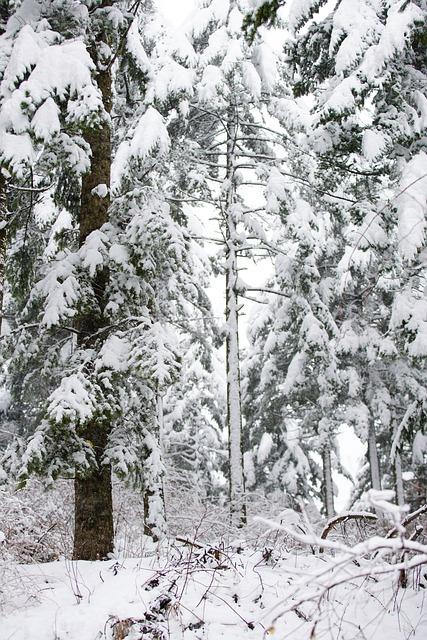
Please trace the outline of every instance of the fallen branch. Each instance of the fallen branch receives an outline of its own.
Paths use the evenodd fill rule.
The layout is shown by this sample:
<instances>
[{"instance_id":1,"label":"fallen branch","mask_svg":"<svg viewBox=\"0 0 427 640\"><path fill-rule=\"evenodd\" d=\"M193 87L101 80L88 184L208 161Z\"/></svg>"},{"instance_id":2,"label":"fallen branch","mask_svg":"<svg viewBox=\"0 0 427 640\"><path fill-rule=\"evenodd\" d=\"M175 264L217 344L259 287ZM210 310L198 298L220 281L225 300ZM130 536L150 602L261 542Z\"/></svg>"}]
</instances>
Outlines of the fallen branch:
<instances>
[{"instance_id":1,"label":"fallen branch","mask_svg":"<svg viewBox=\"0 0 427 640\"><path fill-rule=\"evenodd\" d=\"M228 555L223 551L216 547L202 545L194 541L189 540L185 538L178 537L174 538L179 542L191 547L199 550L204 551L205 555L219 562L220 562L220 557L221 555L228 559ZM229 567L222 565L218 565L217 569L228 569Z\"/></svg>"},{"instance_id":2,"label":"fallen branch","mask_svg":"<svg viewBox=\"0 0 427 640\"><path fill-rule=\"evenodd\" d=\"M427 504L425 504L415 511L407 515L401 522L401 526L405 527L416 519L423 514L427 512ZM399 531L397 527L394 527L384 536L388 539L394 537Z\"/></svg>"},{"instance_id":3,"label":"fallen branch","mask_svg":"<svg viewBox=\"0 0 427 640\"><path fill-rule=\"evenodd\" d=\"M329 534L338 524L347 522L351 520L368 520L377 521L379 516L369 512L346 512L335 517L329 520L326 524L320 536L321 539L326 539ZM324 550L322 546L319 549L319 553L323 553Z\"/></svg>"},{"instance_id":4,"label":"fallen branch","mask_svg":"<svg viewBox=\"0 0 427 640\"><path fill-rule=\"evenodd\" d=\"M258 522L263 523L273 530L283 531L298 542L308 545L318 545L343 554L350 559L377 551L388 551L391 553L395 553L401 550L405 550L414 552L423 556L423 558L427 558L427 546L407 539L400 539L392 540L386 537L374 536L353 546L349 546L341 543L323 539L316 535L299 534L296 530L266 518L256 517L253 519Z\"/></svg>"}]
</instances>

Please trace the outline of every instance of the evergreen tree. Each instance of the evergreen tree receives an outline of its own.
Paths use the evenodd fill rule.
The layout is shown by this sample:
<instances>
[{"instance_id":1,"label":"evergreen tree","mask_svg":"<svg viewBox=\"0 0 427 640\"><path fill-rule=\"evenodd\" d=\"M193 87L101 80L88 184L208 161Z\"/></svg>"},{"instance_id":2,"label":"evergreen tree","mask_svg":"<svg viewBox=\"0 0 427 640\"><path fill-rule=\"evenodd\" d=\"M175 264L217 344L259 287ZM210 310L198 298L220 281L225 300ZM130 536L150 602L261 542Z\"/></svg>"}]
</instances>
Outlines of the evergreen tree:
<instances>
[{"instance_id":1,"label":"evergreen tree","mask_svg":"<svg viewBox=\"0 0 427 640\"><path fill-rule=\"evenodd\" d=\"M167 203L168 181L165 166L168 151L174 148L164 120L156 105L171 111L170 97L177 89L158 79L157 72L173 65L171 59L160 59L152 48L152 66L143 48L143 31L152 14L121 12L117 3L105 2L86 7L87 3L71 3L76 19L77 41L93 74L92 94L97 97L92 119L79 125L84 139L81 146L90 162L83 165L83 171L74 170L71 180L80 187L80 201L66 204L71 217L71 233L66 244L57 239L43 259L20 319L23 326L26 313L34 313L36 335L19 333L19 340L11 339L12 367L18 365L17 353L23 353L23 337L34 346L25 356L33 377L43 371L46 383L18 466L11 450L5 459L23 481L33 472L55 479L59 475L75 477L75 558L106 558L113 544L111 488L111 470L143 487L146 505L146 531L158 537L164 531L161 482L163 467L159 448L157 400L178 377L181 367L181 351L172 326L185 315L209 315L207 298L201 289L192 256L194 244L185 228L185 219L179 207ZM130 116L129 97L141 104ZM65 160L59 157L60 167L65 169ZM113 82L117 77L117 91L113 91ZM124 75L114 72L120 65ZM76 78L76 91L82 89ZM132 83L132 94L126 94Z\"/></svg>"},{"instance_id":2,"label":"evergreen tree","mask_svg":"<svg viewBox=\"0 0 427 640\"><path fill-rule=\"evenodd\" d=\"M340 247L331 217L326 211L322 213L317 202L317 212L290 187L285 177L276 172L267 184L267 201L282 209L282 228L276 241L275 273L267 288L272 294L265 294L264 302L267 310L250 331L251 345L249 352L245 404L245 409L252 445L255 450L261 476L267 474L267 488L282 487L291 503L296 495L301 499L316 495L319 488L324 503L325 513L330 517L334 512L331 453L334 449L335 433L340 423L342 378L336 351L338 329L334 315L337 303L335 273L331 267L339 254ZM313 456L314 451L321 454L323 463L323 474ZM269 452L263 452L263 444L268 433L272 440Z\"/></svg>"},{"instance_id":3,"label":"evergreen tree","mask_svg":"<svg viewBox=\"0 0 427 640\"><path fill-rule=\"evenodd\" d=\"M417 339L423 331L423 321L414 321L411 334L404 329L412 316L412 308L425 304L417 290L414 269L422 279L425 217L425 156L423 136L425 103L426 67L425 48L422 44L425 32L426 2L401 2L375 3L368 0L355 4L343 0L321 19L311 20L320 3L289 3L286 10L289 24L295 36L290 52L296 69L294 90L297 94L313 92L316 102L317 132L312 145L325 161L335 163L337 176L345 176L356 201L349 211L350 215L346 230L348 247L338 267L342 275L343 297L347 301L341 329L341 334L354 335L348 351L353 361L357 358L356 374L360 404L354 407L353 421L368 440L372 485L381 487L381 476L378 461L378 444L390 442L390 430L394 436L394 444L385 457L387 464L397 462L396 475L400 475L401 462L396 455L402 424L419 421L424 412L424 395L419 366L424 351ZM375 433L380 424L385 434L377 437ZM362 361L356 356L363 353Z\"/></svg>"},{"instance_id":4,"label":"evergreen tree","mask_svg":"<svg viewBox=\"0 0 427 640\"><path fill-rule=\"evenodd\" d=\"M40 397L47 394L44 383L45 376L27 376L26 361L36 358L37 349L32 347L36 325L34 305L27 305L29 291L44 250L48 243L49 229L57 214L54 201L67 197L76 185L66 177L70 168L78 172L86 169L89 162L84 141L75 129L81 124L90 121L99 110L100 102L92 86L91 61L80 41L66 42L59 32L52 29L48 19L58 3L38 2L16 3L1 39L2 60L1 107L1 171L8 207L7 219L3 221L3 249L8 249L7 262L7 277L12 299L8 311L8 322L17 341L16 358L8 365L7 372L16 399L6 419L14 424L12 430L25 428L30 433ZM29 404L32 408L26 419L22 419ZM64 163L64 174L59 170Z\"/></svg>"},{"instance_id":5,"label":"evergreen tree","mask_svg":"<svg viewBox=\"0 0 427 640\"><path fill-rule=\"evenodd\" d=\"M263 217L260 209L247 205L242 190L255 184L260 194L265 181L259 170L270 147L264 143L259 128L264 118L264 106L269 100L277 79L275 56L266 44L262 43L253 48L248 47L243 37L242 26L245 3L234 1L228 2L203 2L190 27L195 50L198 55L197 74L197 91L191 106L189 136L198 144L192 154L194 168L201 184L203 201L215 207L219 219L220 231L224 241L221 270L225 278L225 340L227 387L227 420L229 447L229 484L232 519L237 526L245 521L243 458L239 331L240 297L251 288L245 285L239 275L239 256L249 255L263 236Z\"/></svg>"}]
</instances>

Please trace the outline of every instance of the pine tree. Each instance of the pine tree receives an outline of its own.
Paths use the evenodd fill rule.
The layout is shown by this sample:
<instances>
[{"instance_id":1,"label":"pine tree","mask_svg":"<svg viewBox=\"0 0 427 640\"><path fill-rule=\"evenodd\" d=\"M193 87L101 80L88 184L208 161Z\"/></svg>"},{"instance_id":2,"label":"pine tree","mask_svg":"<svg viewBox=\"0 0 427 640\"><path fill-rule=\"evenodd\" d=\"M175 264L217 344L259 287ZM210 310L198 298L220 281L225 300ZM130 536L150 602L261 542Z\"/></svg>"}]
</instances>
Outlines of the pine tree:
<instances>
[{"instance_id":1,"label":"pine tree","mask_svg":"<svg viewBox=\"0 0 427 640\"><path fill-rule=\"evenodd\" d=\"M334 493L331 463L335 434L339 424L342 379L335 347L338 335L338 328L333 314L336 308L335 279L331 265L339 253L340 245L334 236L335 230L330 214L319 211L318 201L316 215L308 202L297 195L298 189L293 193L285 177L275 172L267 185L267 202L282 209L282 228L276 242L275 273L267 288L272 294L265 294L265 321L258 320L251 334L245 402L246 415L261 474L268 474L270 488L279 482L291 502L295 496L304 499L316 495L319 484L326 514L331 517L334 512ZM269 452L262 453L266 433L273 440ZM321 454L323 463L322 475L313 456L314 451Z\"/></svg>"},{"instance_id":2,"label":"pine tree","mask_svg":"<svg viewBox=\"0 0 427 640\"><path fill-rule=\"evenodd\" d=\"M11 294L10 306L7 310L8 322L19 344L15 358L7 365L7 376L15 390L15 401L6 420L12 420L13 429L31 431L37 404L46 392L43 376L27 376L26 361L35 357L36 349L32 348L36 315L35 305L27 305L29 291L48 240L50 226L56 214L54 203L67 196L70 182L67 169L84 170L88 163L83 140L75 131L76 123L91 119L91 106L97 112L99 106L92 91L91 62L80 41L64 42L60 34L52 29L48 19L56 3L36 2L22 2L13 11L1 40L2 57L1 110L1 163L8 204L8 218L3 223L3 238L7 252L7 279ZM27 403L32 404L32 412L23 419ZM61 176L59 158L63 159L65 171ZM4 338L3 344L8 344L9 338Z\"/></svg>"},{"instance_id":3,"label":"pine tree","mask_svg":"<svg viewBox=\"0 0 427 640\"><path fill-rule=\"evenodd\" d=\"M103 173L102 177L109 175L108 128L106 121L109 107L108 78L102 77L98 88L93 85L91 74L97 63L95 51L87 50L82 40L73 38L83 35L87 14L86 7L57 2L50 4L41 2L29 9L30 20L36 14L44 26L45 41L25 22L27 6L23 2L21 15L13 17L21 27L17 39L21 46L7 68L3 83L10 92L9 102L3 108L3 114L10 113L10 104L21 102L23 121L28 120L28 143L33 138L40 148L43 156L45 170L52 166L62 179L66 169L72 169L72 177L54 191L54 197L69 206L67 186L79 187L79 176L86 171L82 180L80 204L76 208L79 239L78 244L82 248L87 237L104 222L108 205L90 191L99 181L94 166ZM65 308L73 299L71 266L63 256L50 272L45 272L28 297L27 290L21 293L26 300L21 311L21 322L30 317L36 320L32 327L55 327L63 312L66 317L75 316ZM111 507L100 484L95 483L102 499L96 498L96 492L87 494L81 499L82 487L80 478L76 477L76 522L75 555L84 557L105 556L111 549L113 533ZM40 420L41 406L60 375L61 351L65 342L69 342L69 330L61 328L62 340L42 330L41 341L37 341L24 358L30 366L38 368L40 354L47 358L42 366L42 380L47 380L46 388L31 409L33 419ZM19 477L24 480L30 468L41 471L41 452L35 452L35 443L40 434L36 431L24 455ZM82 336L100 328L88 309L82 310L77 315L75 325L71 332L79 335L78 347ZM20 326L11 364L12 386L18 381L12 375L22 357L22 346L33 337L31 332ZM18 90L13 87L14 73L19 77L26 70L20 57L20 51L32 53L34 60L29 60L29 76ZM51 26L63 27L64 10L74 20L67 23L66 27L72 30L64 35L50 30ZM82 505L88 509L92 506L99 518L92 513L88 518L91 522L82 524ZM101 274L95 285L99 303L103 297L102 290L105 274ZM43 286L48 296L46 313L41 315L38 304L43 295ZM89 540L84 541L84 526L89 527ZM28 387L29 378L35 379L34 372L31 376L27 375L23 385ZM95 436L102 439L102 429L95 428ZM66 124L64 131L59 130L62 117ZM101 132L90 132L101 123ZM88 172L90 153L93 168ZM71 131L76 125L81 128L76 133ZM39 49L29 46L33 40ZM22 94L29 98L22 103ZM102 12L110 3L98 9ZM12 119L9 127L16 127ZM86 128L84 137L79 133ZM2 153L7 154L7 145ZM57 460L50 462L55 466Z\"/></svg>"},{"instance_id":4,"label":"pine tree","mask_svg":"<svg viewBox=\"0 0 427 640\"><path fill-rule=\"evenodd\" d=\"M348 418L368 441L372 483L378 488L381 483L378 457L395 459L396 446L385 456L384 445L394 431L396 440L402 420L407 423L402 406L412 397L415 415L422 416L424 401L414 358L409 357L408 346L393 337L400 320L394 309L404 301L414 301L413 277L409 276L423 251L423 225L424 157L422 133L424 117L425 49L421 45L425 31L425 2L392 2L382 5L365 0L356 5L343 0L321 17L311 18L323 3L314 1L302 4L297 2L287 3L281 14L293 34L289 49L294 66L294 95L313 93L315 100L313 118L317 121L311 147L320 157L325 187L340 181L346 183L354 201L345 224L348 246L337 268L341 274L344 312L340 322L342 353L350 356L347 362L357 360L357 366L349 369L349 385L353 379ZM384 431L375 434L381 424Z\"/></svg>"},{"instance_id":5,"label":"pine tree","mask_svg":"<svg viewBox=\"0 0 427 640\"><path fill-rule=\"evenodd\" d=\"M0 334L2 325L3 315L4 285L5 283L5 261L7 241L5 228L7 217L6 190L6 183L2 168L0 165L0 248ZM9 16L9 2L0 4L0 37L3 36Z\"/></svg>"},{"instance_id":6,"label":"pine tree","mask_svg":"<svg viewBox=\"0 0 427 640\"><path fill-rule=\"evenodd\" d=\"M239 256L248 255L263 235L263 221L257 218L261 211L246 204L241 189L254 183L251 172L257 172L269 147L263 142L259 127L264 121L263 105L268 101L277 78L275 55L264 42L252 49L245 43L242 32L244 2L213 2L203 2L191 27L194 47L199 57L197 69L197 92L191 106L189 137L195 140L197 147L193 152L194 166L205 189L200 198L216 208L224 244L222 270L225 278L225 337L227 384L227 420L229 447L229 488L232 519L237 526L245 521L240 363L239 326L240 299L247 289L239 275ZM260 194L264 183L262 176L258 182ZM254 243L247 239L254 236Z\"/></svg>"},{"instance_id":7,"label":"pine tree","mask_svg":"<svg viewBox=\"0 0 427 640\"><path fill-rule=\"evenodd\" d=\"M112 73L111 68L112 46L111 31L116 25L109 20L108 11L113 5L112 0L103 0L93 12L86 40L86 44L96 70L96 82L101 93L104 112L102 120L97 127L89 129L84 133L84 138L90 149L91 168L82 178L78 223L79 235L78 247L85 251L98 250L97 245L101 240L100 230L109 220L109 196L112 159L111 150ZM75 496L75 525L73 558L81 559L105 558L113 549L114 540L111 474L111 465L105 462L104 457L111 425L109 415L104 416L94 409L89 415L87 421L77 427L75 434L91 448L94 464L89 474L80 475L77 470L74 484ZM105 330L104 310L107 303L107 292L109 276L108 269L102 263L98 266L95 261L95 268L90 264L89 271L90 280L86 281L86 295L90 293L76 315L74 325L77 332L77 348L90 351L99 349L97 333Z\"/></svg>"},{"instance_id":8,"label":"pine tree","mask_svg":"<svg viewBox=\"0 0 427 640\"><path fill-rule=\"evenodd\" d=\"M36 405L19 464L15 461L16 445L12 446L5 459L23 482L33 472L53 480L60 475L75 477L76 521L74 557L82 558L106 557L113 545L111 486L111 470L143 489L146 508L145 531L158 538L164 532L162 484L163 463L159 443L158 400L180 375L182 353L173 327L187 316L210 316L209 305L198 278L198 271L193 262L194 243L185 227L186 218L172 196L170 200L167 165L172 174L182 157L159 109L168 117L172 113L176 94L187 90L177 82L172 86L157 74L179 67L171 56L159 55L152 43L159 33L148 33L153 22L151 13L123 14L112 1L92 8L89 15L83 5L63 5L74 10L82 53L90 62L94 85L76 90L92 91L92 117L75 122L74 135L83 134L80 157L91 161L76 164L65 185L76 184L80 191L80 201L70 200L67 188L55 194L71 216L67 242L52 229L49 252L45 252L20 319L22 323L30 310L35 319L36 338L21 326L16 338L11 337L12 366L19 367L18 354L27 361L24 370L45 380L45 387ZM58 172L70 169L67 158L57 152ZM24 354L22 347L32 339L33 348ZM176 156L177 165L169 165L168 152ZM146 55L143 47L144 29L148 30ZM132 109L131 100L138 101L138 110ZM63 14L55 14L62 26ZM124 75L113 72L119 67ZM113 93L112 82L118 80Z\"/></svg>"}]
</instances>

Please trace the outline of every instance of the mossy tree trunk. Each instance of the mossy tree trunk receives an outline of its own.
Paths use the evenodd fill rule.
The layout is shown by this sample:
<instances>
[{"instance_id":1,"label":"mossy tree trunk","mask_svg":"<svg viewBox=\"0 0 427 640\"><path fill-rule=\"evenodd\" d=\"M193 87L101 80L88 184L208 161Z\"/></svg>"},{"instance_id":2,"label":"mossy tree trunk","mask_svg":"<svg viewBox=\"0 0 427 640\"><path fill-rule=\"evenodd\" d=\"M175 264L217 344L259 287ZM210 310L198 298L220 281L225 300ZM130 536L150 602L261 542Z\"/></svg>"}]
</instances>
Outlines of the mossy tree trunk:
<instances>
[{"instance_id":1,"label":"mossy tree trunk","mask_svg":"<svg viewBox=\"0 0 427 640\"><path fill-rule=\"evenodd\" d=\"M7 229L6 231L7 218L6 180L2 172L2 167L0 162L0 336L2 331L3 317L4 289L5 281L6 256L7 244ZM0 35L4 33L10 13L9 0L0 0Z\"/></svg>"},{"instance_id":2,"label":"mossy tree trunk","mask_svg":"<svg viewBox=\"0 0 427 640\"><path fill-rule=\"evenodd\" d=\"M6 227L7 221L6 188L5 179L1 171L1 166L0 169L0 335L2 330L3 318L4 289L5 283L6 254L7 246L7 232Z\"/></svg>"},{"instance_id":3,"label":"mossy tree trunk","mask_svg":"<svg viewBox=\"0 0 427 640\"><path fill-rule=\"evenodd\" d=\"M103 462L111 428L111 421L101 416L94 418L82 427L79 434L93 446L97 466L88 473L80 476L77 469L75 481L75 512L74 559L92 560L105 558L113 551L114 541L111 466ZM111 134L109 118L99 127L85 132L85 138L91 149L91 169L82 179L79 227L79 246L83 245L90 234L99 229L108 221L109 196L101 197L93 191L100 183L110 188L111 160ZM97 332L105 325L104 313L109 279L108 270L105 268L98 271L92 282L94 293L93 303L89 310L80 312L76 323L79 334L78 341L86 348L98 348ZM98 70L97 81L102 94L105 111L111 114L112 82L110 67L101 64L98 57L99 45L106 41L105 33L96 33L96 41L89 50ZM110 0L102 3L103 7L113 4Z\"/></svg>"}]
</instances>

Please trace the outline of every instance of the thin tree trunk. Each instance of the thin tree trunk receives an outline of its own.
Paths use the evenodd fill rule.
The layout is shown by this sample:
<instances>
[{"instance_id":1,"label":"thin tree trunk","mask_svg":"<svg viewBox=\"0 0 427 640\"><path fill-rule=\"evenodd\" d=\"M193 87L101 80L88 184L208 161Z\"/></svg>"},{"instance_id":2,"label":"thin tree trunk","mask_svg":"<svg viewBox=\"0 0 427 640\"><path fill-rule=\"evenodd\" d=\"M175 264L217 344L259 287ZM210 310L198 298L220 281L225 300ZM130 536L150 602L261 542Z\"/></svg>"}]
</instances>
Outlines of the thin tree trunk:
<instances>
[{"instance_id":1,"label":"thin tree trunk","mask_svg":"<svg viewBox=\"0 0 427 640\"><path fill-rule=\"evenodd\" d=\"M324 482L323 486L324 504L326 515L328 519L335 515L334 502L333 482L332 475L331 454L329 449L325 447L322 452L323 468L323 476Z\"/></svg>"},{"instance_id":2,"label":"thin tree trunk","mask_svg":"<svg viewBox=\"0 0 427 640\"><path fill-rule=\"evenodd\" d=\"M161 476L151 477L143 488L144 525L143 530L145 535L151 537L155 543L161 538L164 532L164 526L166 518L164 483L164 476L162 472ZM163 399L158 390L157 395L157 429L159 452L160 459L164 460L165 443L164 442L164 422Z\"/></svg>"},{"instance_id":3,"label":"thin tree trunk","mask_svg":"<svg viewBox=\"0 0 427 640\"><path fill-rule=\"evenodd\" d=\"M7 240L7 235L6 226L7 222L6 189L6 181L0 164L0 336L3 329L3 309L4 297L5 275L6 260ZM6 0L0 3L0 34L3 34L9 17L9 2Z\"/></svg>"},{"instance_id":4,"label":"thin tree trunk","mask_svg":"<svg viewBox=\"0 0 427 640\"><path fill-rule=\"evenodd\" d=\"M92 560L105 558L113 551L114 541L111 466L103 461L111 424L102 418L94 418L83 426L79 435L91 443L94 449L97 467L82 477L76 472L75 485L75 516L74 559ZM91 170L83 177L82 184L79 226L80 234L79 241L80 247L84 244L89 234L98 229L108 220L109 197L100 198L93 190L101 183L110 187L111 161L111 141L110 124L107 120L101 127L87 131L85 137L91 149ZM95 307L79 315L76 322L79 332L79 342L89 348L96 346L94 335L104 325L103 312L106 301L106 291L108 280L108 271L104 268L96 274L92 283L96 299ZM111 113L111 73L109 69L98 65L98 45L94 44L90 53L98 70L97 81L103 97L104 107L107 113ZM106 40L105 33L99 33L97 40L98 44ZM110 0L103 3L103 7L111 5Z\"/></svg>"},{"instance_id":5,"label":"thin tree trunk","mask_svg":"<svg viewBox=\"0 0 427 640\"><path fill-rule=\"evenodd\" d=\"M404 488L403 486L402 469L400 452L397 451L395 457L395 474L396 492L397 504L402 507L405 503Z\"/></svg>"},{"instance_id":6,"label":"thin tree trunk","mask_svg":"<svg viewBox=\"0 0 427 640\"><path fill-rule=\"evenodd\" d=\"M166 454L165 431L164 412L163 397L158 390L157 401L157 417L159 437L159 445L161 459L165 465L166 462ZM162 472L161 483L161 497L163 508L164 518L166 524L167 522L167 518L166 497L165 488L164 475Z\"/></svg>"},{"instance_id":7,"label":"thin tree trunk","mask_svg":"<svg viewBox=\"0 0 427 640\"><path fill-rule=\"evenodd\" d=\"M144 535L152 538L155 543L160 539L157 533L157 523L153 522L152 512L153 510L150 504L151 500L155 497L155 492L149 488L145 488L143 496L144 516L144 525L143 529Z\"/></svg>"},{"instance_id":8,"label":"thin tree trunk","mask_svg":"<svg viewBox=\"0 0 427 640\"><path fill-rule=\"evenodd\" d=\"M381 490L381 477L380 470L377 447L376 438L376 433L375 426L373 420L371 420L369 425L368 440L368 452L370 469L371 483L373 489L377 490Z\"/></svg>"},{"instance_id":9,"label":"thin tree trunk","mask_svg":"<svg viewBox=\"0 0 427 640\"><path fill-rule=\"evenodd\" d=\"M228 184L226 220L226 240L227 244L226 265L226 359L227 389L227 421L229 440L229 483L230 505L232 523L241 527L246 522L246 511L244 501L244 486L242 440L241 390L240 377L239 338L238 281L236 242L236 235L235 213L233 209L235 202L234 165L233 161L236 131L233 115L230 115L228 123L227 158L227 178Z\"/></svg>"},{"instance_id":10,"label":"thin tree trunk","mask_svg":"<svg viewBox=\"0 0 427 640\"><path fill-rule=\"evenodd\" d=\"M159 445L162 458L164 461L165 455L165 445L164 422L164 416L163 397L159 390L157 393L157 418L159 437Z\"/></svg>"}]
</instances>

